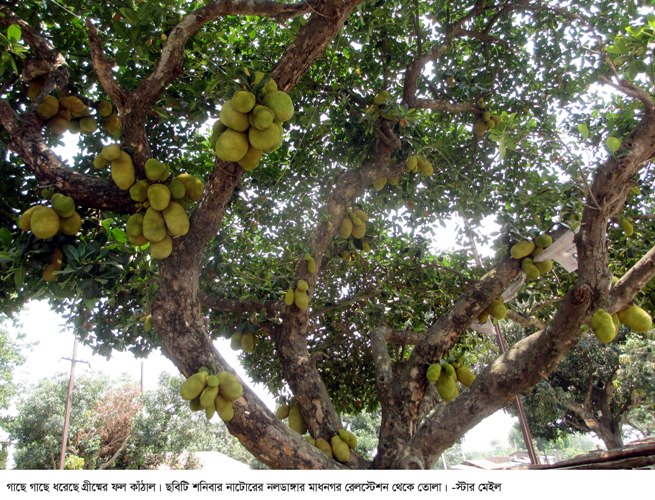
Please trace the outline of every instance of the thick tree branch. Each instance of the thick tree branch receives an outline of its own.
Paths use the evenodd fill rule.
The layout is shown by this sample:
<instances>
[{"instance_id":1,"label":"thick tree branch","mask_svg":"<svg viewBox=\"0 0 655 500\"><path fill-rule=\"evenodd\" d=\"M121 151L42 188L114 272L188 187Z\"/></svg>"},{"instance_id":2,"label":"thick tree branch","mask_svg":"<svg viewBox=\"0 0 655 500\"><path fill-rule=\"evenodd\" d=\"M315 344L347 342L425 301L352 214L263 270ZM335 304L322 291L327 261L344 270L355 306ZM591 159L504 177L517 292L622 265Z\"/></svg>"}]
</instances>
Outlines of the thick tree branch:
<instances>
[{"instance_id":1,"label":"thick tree branch","mask_svg":"<svg viewBox=\"0 0 655 500\"><path fill-rule=\"evenodd\" d=\"M655 247L653 247L617 282L610 292L607 310L612 313L619 311L629 306L634 297L639 291L645 287L647 283L655 277Z\"/></svg>"},{"instance_id":2,"label":"thick tree branch","mask_svg":"<svg viewBox=\"0 0 655 500\"><path fill-rule=\"evenodd\" d=\"M389 327L380 326L370 332L371 343L373 362L376 372L376 382L378 397L380 401L383 413L386 411L393 411L392 387L394 382L394 378L392 366L392 362L387 349L386 339L391 331Z\"/></svg>"},{"instance_id":3,"label":"thick tree branch","mask_svg":"<svg viewBox=\"0 0 655 500\"><path fill-rule=\"evenodd\" d=\"M89 45L92 63L97 77L102 87L117 108L120 114L124 114L126 110L125 108L127 100L126 94L112 75L112 69L113 63L105 57L102 42L96 28L91 19L87 19L86 22L89 40Z\"/></svg>"},{"instance_id":4,"label":"thick tree branch","mask_svg":"<svg viewBox=\"0 0 655 500\"><path fill-rule=\"evenodd\" d=\"M604 305L609 291L610 277L607 267L606 226L609 218L620 210L628 194L632 178L643 164L655 154L655 115L647 112L633 133L623 142L622 156L609 158L599 169L593 183L583 215L581 227L577 237L579 279L566 295L547 328L521 340L487 367L478 377L472 386L455 400L428 417L413 437L410 444L403 454L423 457L425 463L431 463L467 429L495 411L503 407L514 397L546 377L554 370L561 359L576 343L580 334L580 327L598 307ZM426 443L444 443L432 449Z\"/></svg>"},{"instance_id":5,"label":"thick tree branch","mask_svg":"<svg viewBox=\"0 0 655 500\"><path fill-rule=\"evenodd\" d=\"M309 12L316 8L320 8L320 2L304 1L294 4L284 4L269 0L232 0L230 1L213 1L185 16L171 31L163 48L159 59L151 75L143 81L134 92L140 102L149 105L153 103L161 92L182 70L184 59L184 48L188 40L192 36L205 25L220 17L228 15L243 15L269 17L279 19L289 19Z\"/></svg>"},{"instance_id":6,"label":"thick tree branch","mask_svg":"<svg viewBox=\"0 0 655 500\"><path fill-rule=\"evenodd\" d=\"M43 141L41 134L41 121L31 114L21 119L5 100L0 100L0 124L9 134L9 148L21 156L27 167L36 177L41 187L49 187L56 191L73 197L78 205L89 208L109 210L121 213L132 213L135 209L135 205L128 193L117 188L111 179L83 174L65 167L61 161Z\"/></svg>"},{"instance_id":7,"label":"thick tree branch","mask_svg":"<svg viewBox=\"0 0 655 500\"><path fill-rule=\"evenodd\" d=\"M203 306L211 309L215 311L225 312L248 313L264 311L270 316L275 316L283 311L282 304L270 302L246 301L241 301L233 299L221 299L209 296L206 292L199 291L199 299Z\"/></svg>"}]
</instances>

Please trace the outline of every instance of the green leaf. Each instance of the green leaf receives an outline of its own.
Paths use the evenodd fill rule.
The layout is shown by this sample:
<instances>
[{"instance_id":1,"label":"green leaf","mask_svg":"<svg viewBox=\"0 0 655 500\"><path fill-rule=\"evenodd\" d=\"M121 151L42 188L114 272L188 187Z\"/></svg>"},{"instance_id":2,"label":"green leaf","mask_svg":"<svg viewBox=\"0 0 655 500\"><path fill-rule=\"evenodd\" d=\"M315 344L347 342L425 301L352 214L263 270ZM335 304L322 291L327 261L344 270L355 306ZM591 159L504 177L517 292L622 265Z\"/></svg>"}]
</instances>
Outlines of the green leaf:
<instances>
[{"instance_id":1,"label":"green leaf","mask_svg":"<svg viewBox=\"0 0 655 500\"><path fill-rule=\"evenodd\" d=\"M23 286L26 274L26 270L25 270L24 266L20 265L16 270L14 274L14 285L15 283L16 288L20 288Z\"/></svg>"},{"instance_id":2,"label":"green leaf","mask_svg":"<svg viewBox=\"0 0 655 500\"><path fill-rule=\"evenodd\" d=\"M612 154L614 153L620 148L621 144L621 140L615 137L611 136L609 137L608 137L605 143L607 148Z\"/></svg>"},{"instance_id":3,"label":"green leaf","mask_svg":"<svg viewBox=\"0 0 655 500\"><path fill-rule=\"evenodd\" d=\"M7 32L7 38L9 41L14 43L19 41L21 39L22 33L20 26L16 24L13 24L8 27Z\"/></svg>"},{"instance_id":4,"label":"green leaf","mask_svg":"<svg viewBox=\"0 0 655 500\"><path fill-rule=\"evenodd\" d=\"M577 129L584 139L588 139L590 135L590 133L588 127L585 123L581 123L577 125Z\"/></svg>"}]
</instances>

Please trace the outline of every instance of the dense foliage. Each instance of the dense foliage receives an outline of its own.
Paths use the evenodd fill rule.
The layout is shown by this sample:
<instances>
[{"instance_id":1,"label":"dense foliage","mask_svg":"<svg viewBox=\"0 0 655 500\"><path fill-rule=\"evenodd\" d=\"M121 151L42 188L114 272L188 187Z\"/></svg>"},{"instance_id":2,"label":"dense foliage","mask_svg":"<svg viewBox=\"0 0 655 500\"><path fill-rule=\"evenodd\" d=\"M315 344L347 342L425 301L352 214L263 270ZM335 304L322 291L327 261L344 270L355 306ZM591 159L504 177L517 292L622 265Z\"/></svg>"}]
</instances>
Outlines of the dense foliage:
<instances>
[{"instance_id":1,"label":"dense foliage","mask_svg":"<svg viewBox=\"0 0 655 500\"><path fill-rule=\"evenodd\" d=\"M329 440L344 424L339 415L381 409L379 443L373 461L355 451L344 463L350 468L429 467L469 428L547 376L580 340L594 341L594 334L580 327L600 308L620 312L634 301L653 312L653 169L655 114L651 41L655 35L653 12L636 1L477 1L457 2L322 0L289 4L266 0L225 2L181 0L25 1L1 7L0 114L4 203L0 206L1 308L15 313L29 297L44 296L77 327L78 337L101 353L128 349L140 356L160 347L186 377L206 365L211 371L231 370L211 341L254 335L255 346L243 354L243 364L284 403L295 400L312 437ZM174 175L185 171L205 181L203 197L187 200L191 229L172 240L172 253L164 259L151 258L154 243L132 241L127 216L146 210L102 167L111 158L98 155L109 142L119 144L142 179L150 157L168 163ZM285 140L253 169L215 156L211 126L235 90L251 89L261 101L268 76L292 98L295 114L283 124ZM496 298L523 275L521 259L509 256L512 243L547 233L556 238L575 229L577 270L554 269L519 286L506 320L522 327L506 355L472 325ZM247 388L227 426L257 458L271 467L338 468L344 464L327 458L285 426ZM40 238L18 228L16 218L36 203L46 203L56 191L73 198L83 222L79 232ZM426 378L426 367L441 360L473 367L478 380L447 405ZM79 132L82 120L60 135L39 106L47 97L80 96L98 129ZM365 236L350 237L341 228L357 208L367 215ZM310 307L284 297L303 280ZM415 155L432 164L417 173L406 172L406 161ZM110 101L118 129L101 116L101 101ZM611 276L624 277L610 290ZM268 75L258 84L257 71ZM293 457L282 451L291 444Z\"/></svg>"}]
</instances>

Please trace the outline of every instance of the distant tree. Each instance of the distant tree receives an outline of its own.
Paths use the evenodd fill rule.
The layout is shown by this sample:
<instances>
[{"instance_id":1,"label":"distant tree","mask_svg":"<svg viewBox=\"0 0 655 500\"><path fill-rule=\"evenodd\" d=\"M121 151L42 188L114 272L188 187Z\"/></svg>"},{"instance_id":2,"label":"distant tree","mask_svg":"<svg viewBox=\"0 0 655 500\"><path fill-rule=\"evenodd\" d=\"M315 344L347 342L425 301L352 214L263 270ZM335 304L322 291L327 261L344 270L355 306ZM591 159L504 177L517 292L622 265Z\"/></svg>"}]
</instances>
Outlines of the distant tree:
<instances>
[{"instance_id":1,"label":"distant tree","mask_svg":"<svg viewBox=\"0 0 655 500\"><path fill-rule=\"evenodd\" d=\"M194 467L193 461L187 464L181 459L183 452L206 451L218 451L230 457L245 463L253 462L253 457L239 442L236 438L229 434L224 424L216 417L211 421L207 421L204 412L192 412L188 404L179 398L179 388L185 378L162 373L156 390L147 392L142 398L143 410L133 419L132 435L123 458L117 461L114 468L149 469L164 465L173 468Z\"/></svg>"},{"instance_id":2,"label":"distant tree","mask_svg":"<svg viewBox=\"0 0 655 500\"><path fill-rule=\"evenodd\" d=\"M26 360L20 351L20 346L16 343L21 338L14 338L8 333L7 324L0 316L0 413L8 408L10 400L17 392L17 387L14 381L13 373L14 369ZM3 427L4 418L0 418L0 428Z\"/></svg>"},{"instance_id":3,"label":"distant tree","mask_svg":"<svg viewBox=\"0 0 655 500\"><path fill-rule=\"evenodd\" d=\"M565 439L567 434L579 432L584 433L595 433L604 443L607 449L619 448L623 445L624 425L630 425L635 429L643 428L646 433L652 423L652 415L655 408L655 355L652 335L632 334L625 331L608 349L589 339L584 339L567 356L552 375L533 388L525 397L525 405L531 429L535 437L550 442Z\"/></svg>"}]
</instances>

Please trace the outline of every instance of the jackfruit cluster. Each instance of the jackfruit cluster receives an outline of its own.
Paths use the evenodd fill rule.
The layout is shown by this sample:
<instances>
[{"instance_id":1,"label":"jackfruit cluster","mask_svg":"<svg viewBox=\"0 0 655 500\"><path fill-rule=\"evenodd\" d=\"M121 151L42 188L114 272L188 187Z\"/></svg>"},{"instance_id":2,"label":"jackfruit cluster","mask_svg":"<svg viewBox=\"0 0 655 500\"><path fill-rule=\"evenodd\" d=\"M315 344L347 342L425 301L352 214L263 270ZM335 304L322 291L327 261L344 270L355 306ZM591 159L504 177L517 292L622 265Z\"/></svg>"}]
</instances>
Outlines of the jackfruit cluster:
<instances>
[{"instance_id":1,"label":"jackfruit cluster","mask_svg":"<svg viewBox=\"0 0 655 500\"><path fill-rule=\"evenodd\" d=\"M429 365L426 372L426 378L429 383L435 383L439 396L446 402L454 400L459 394L458 382L468 388L474 381L476 377L473 371L468 367L463 365L458 361L450 363L445 360L440 361Z\"/></svg>"},{"instance_id":2,"label":"jackfruit cluster","mask_svg":"<svg viewBox=\"0 0 655 500\"><path fill-rule=\"evenodd\" d=\"M218 121L214 125L210 141L216 155L221 160L238 163L244 170L249 171L257 167L263 153L275 151L281 145L283 138L283 130L282 123L292 119L294 112L293 102L288 94L278 89L275 81L261 72L256 72L252 82L246 89L237 91L221 108Z\"/></svg>"},{"instance_id":3,"label":"jackfruit cluster","mask_svg":"<svg viewBox=\"0 0 655 500\"><path fill-rule=\"evenodd\" d=\"M60 135L67 131L74 134L78 133L91 134L97 130L99 119L102 119L102 124L107 133L115 137L120 136L120 120L110 101L104 100L89 106L79 96L69 95L58 98L54 95L46 95L35 109L37 114L56 135ZM28 98L35 101L45 82L45 79L38 78L31 81L27 91ZM92 117L92 110L96 111L96 116Z\"/></svg>"},{"instance_id":4,"label":"jackfruit cluster","mask_svg":"<svg viewBox=\"0 0 655 500\"><path fill-rule=\"evenodd\" d=\"M611 314L604 309L600 308L594 314L589 324L598 341L605 345L611 343L619 333L620 325L623 324L636 333L647 333L652 327L652 317L648 312L635 304L631 305L615 313Z\"/></svg>"},{"instance_id":5,"label":"jackfruit cluster","mask_svg":"<svg viewBox=\"0 0 655 500\"><path fill-rule=\"evenodd\" d=\"M64 195L60 193L54 193L50 200L51 206L41 205L36 205L29 208L18 217L17 226L24 231L31 231L34 236L39 239L48 239L53 237L59 233L72 236L78 233L82 224L82 220L75 208L75 203L72 197Z\"/></svg>"},{"instance_id":6,"label":"jackfruit cluster","mask_svg":"<svg viewBox=\"0 0 655 500\"><path fill-rule=\"evenodd\" d=\"M217 374L213 374L205 367L201 367L197 372L186 379L180 389L181 398L189 402L190 408L194 411L204 410L207 419L211 420L216 412L225 423L231 421L234 415L233 402L243 395L243 387L237 377L226 371L221 371Z\"/></svg>"},{"instance_id":7,"label":"jackfruit cluster","mask_svg":"<svg viewBox=\"0 0 655 500\"><path fill-rule=\"evenodd\" d=\"M410 155L407 159L405 165L405 171L408 173L421 173L422 175L427 177L432 175L434 171L433 165L429 160L422 156L418 155Z\"/></svg>"},{"instance_id":8,"label":"jackfruit cluster","mask_svg":"<svg viewBox=\"0 0 655 500\"><path fill-rule=\"evenodd\" d=\"M553 241L551 236L546 234L542 234L532 240L523 240L513 245L510 251L512 258L521 260L521 269L529 280L536 280L542 275L551 271L553 267L553 263L552 259L548 259L535 263L534 258L542 252L546 248L551 245Z\"/></svg>"},{"instance_id":9,"label":"jackfruit cluster","mask_svg":"<svg viewBox=\"0 0 655 500\"><path fill-rule=\"evenodd\" d=\"M140 246L150 243L150 253L153 258L161 260L166 258L171 254L173 247L172 238L186 235L190 228L190 222L186 210L190 203L199 200L204 189L204 183L194 176L185 172L172 178L169 165L154 158L147 159L144 166L146 178L137 180L134 166L130 155L121 149L118 144L111 144L104 147L94 161L94 166L99 169L110 166L112 179L120 189L129 191L131 199L138 203L142 210L130 216L127 221L126 230L129 243Z\"/></svg>"},{"instance_id":10,"label":"jackfruit cluster","mask_svg":"<svg viewBox=\"0 0 655 500\"><path fill-rule=\"evenodd\" d=\"M295 288L291 287L287 289L284 299L286 305L289 306L295 305L299 309L303 311L308 309L309 303L309 297L308 293L309 285L305 280L301 279L297 281Z\"/></svg>"},{"instance_id":11,"label":"jackfruit cluster","mask_svg":"<svg viewBox=\"0 0 655 500\"><path fill-rule=\"evenodd\" d=\"M346 214L342 220L339 229L339 236L344 239L351 237L358 240L362 240L366 233L366 223L368 220L368 216L366 212L361 209L349 209L346 210Z\"/></svg>"},{"instance_id":12,"label":"jackfruit cluster","mask_svg":"<svg viewBox=\"0 0 655 500\"><path fill-rule=\"evenodd\" d=\"M282 420L286 420L289 427L300 435L304 435L308 429L301 412L300 407L296 400L293 399L287 403L278 406L275 413L278 419Z\"/></svg>"},{"instance_id":13,"label":"jackfruit cluster","mask_svg":"<svg viewBox=\"0 0 655 500\"><path fill-rule=\"evenodd\" d=\"M494 128L503 121L500 115L492 113L487 107L485 103L481 99L480 106L481 110L473 126L473 134L477 140L481 140L487 131Z\"/></svg>"},{"instance_id":14,"label":"jackfruit cluster","mask_svg":"<svg viewBox=\"0 0 655 500\"><path fill-rule=\"evenodd\" d=\"M490 305L486 307L484 311L482 311L478 317L478 321L483 324L487 321L490 317L498 321L502 320L506 317L507 313L507 308L504 303L501 297L497 297L492 301Z\"/></svg>"},{"instance_id":15,"label":"jackfruit cluster","mask_svg":"<svg viewBox=\"0 0 655 500\"><path fill-rule=\"evenodd\" d=\"M256 344L256 337L253 332L235 332L230 338L230 344L232 349L236 351L241 350L246 353L250 353L254 352Z\"/></svg>"}]
</instances>

